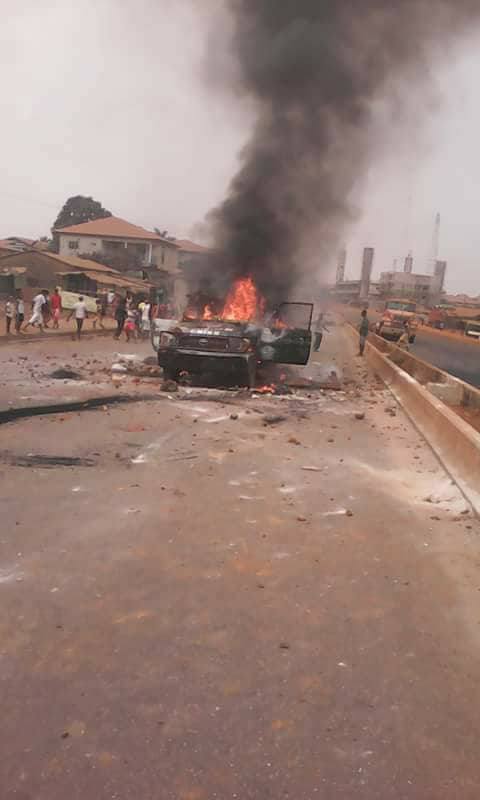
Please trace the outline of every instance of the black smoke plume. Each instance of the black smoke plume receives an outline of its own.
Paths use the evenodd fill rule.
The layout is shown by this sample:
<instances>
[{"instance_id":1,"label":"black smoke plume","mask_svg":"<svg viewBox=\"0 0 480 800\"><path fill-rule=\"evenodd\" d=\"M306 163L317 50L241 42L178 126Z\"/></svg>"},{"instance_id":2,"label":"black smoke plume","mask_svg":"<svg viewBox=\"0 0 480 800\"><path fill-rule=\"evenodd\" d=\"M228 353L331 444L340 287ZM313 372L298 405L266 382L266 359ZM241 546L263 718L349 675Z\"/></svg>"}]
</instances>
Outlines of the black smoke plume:
<instances>
[{"instance_id":1,"label":"black smoke plume","mask_svg":"<svg viewBox=\"0 0 480 800\"><path fill-rule=\"evenodd\" d=\"M352 218L351 193L374 156L375 139L371 127L373 102L395 95L395 114L401 114L403 97L410 87L427 82L434 50L449 46L480 18L479 0L225 0L233 16L233 55L238 64L234 89L247 93L256 104L257 120L253 136L242 154L240 170L233 180L226 200L209 215L218 247L223 254L221 272L231 278L251 273L271 303L291 294L303 275L305 264L316 265L311 253L316 253L318 271L337 246L346 223Z\"/></svg>"}]
</instances>

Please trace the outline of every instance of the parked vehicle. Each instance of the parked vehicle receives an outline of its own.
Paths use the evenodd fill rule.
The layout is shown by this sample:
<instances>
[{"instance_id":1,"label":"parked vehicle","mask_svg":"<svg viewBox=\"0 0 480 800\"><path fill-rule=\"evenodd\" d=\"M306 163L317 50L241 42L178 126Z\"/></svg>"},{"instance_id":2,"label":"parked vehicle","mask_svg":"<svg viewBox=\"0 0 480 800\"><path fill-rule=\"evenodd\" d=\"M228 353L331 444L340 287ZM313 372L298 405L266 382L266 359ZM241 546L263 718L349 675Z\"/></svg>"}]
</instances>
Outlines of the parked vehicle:
<instances>
[{"instance_id":1,"label":"parked vehicle","mask_svg":"<svg viewBox=\"0 0 480 800\"><path fill-rule=\"evenodd\" d=\"M394 341L398 341L405 331L405 322L408 322L409 328L409 344L415 343L418 327L417 306L415 301L398 298L391 298L386 301L384 310L381 319L376 323L375 330L377 334L383 338Z\"/></svg>"},{"instance_id":2,"label":"parked vehicle","mask_svg":"<svg viewBox=\"0 0 480 800\"><path fill-rule=\"evenodd\" d=\"M471 321L466 323L465 331L465 335L469 337L477 339L477 341L480 341L480 321Z\"/></svg>"},{"instance_id":3,"label":"parked vehicle","mask_svg":"<svg viewBox=\"0 0 480 800\"><path fill-rule=\"evenodd\" d=\"M199 376L214 373L220 380L254 387L258 365L267 363L306 365L310 357L312 335L311 330L313 303L282 303L267 323L235 322L219 319L203 319L175 322L169 319L167 331L164 320L152 319L152 344L158 355L158 363L164 370L165 377L176 379L183 373Z\"/></svg>"}]
</instances>

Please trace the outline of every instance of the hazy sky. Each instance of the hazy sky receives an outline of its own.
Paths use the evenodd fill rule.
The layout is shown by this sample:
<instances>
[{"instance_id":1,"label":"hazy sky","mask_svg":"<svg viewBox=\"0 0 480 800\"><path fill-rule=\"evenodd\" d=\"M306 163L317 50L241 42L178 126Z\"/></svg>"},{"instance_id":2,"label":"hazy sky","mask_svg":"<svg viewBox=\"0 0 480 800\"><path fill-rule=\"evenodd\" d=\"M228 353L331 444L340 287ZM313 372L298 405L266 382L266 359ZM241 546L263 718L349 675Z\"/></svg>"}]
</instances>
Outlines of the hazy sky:
<instances>
[{"instance_id":1,"label":"hazy sky","mask_svg":"<svg viewBox=\"0 0 480 800\"><path fill-rule=\"evenodd\" d=\"M0 38L0 84L2 109L0 131L0 238L9 235L36 237L47 234L65 198L75 194L91 194L115 214L147 227L159 226L178 236L188 235L222 197L236 168L238 154L252 127L253 114L246 104L204 86L202 60L215 0L158 0L155 12L148 0L94 0L50 2L43 0L18 0L3 10ZM411 91L410 116L382 129L382 146L373 162L366 187L358 193L359 222L344 237L349 249L348 274L357 276L363 245L376 246L376 272L391 268L392 261L413 250L416 271L425 271L430 251L436 211L442 213L441 256L449 261L448 289L480 294L480 237L478 193L480 186L480 107L477 99L480 82L480 35L473 35L454 54L445 55L441 68L435 68L436 104Z\"/></svg>"}]
</instances>

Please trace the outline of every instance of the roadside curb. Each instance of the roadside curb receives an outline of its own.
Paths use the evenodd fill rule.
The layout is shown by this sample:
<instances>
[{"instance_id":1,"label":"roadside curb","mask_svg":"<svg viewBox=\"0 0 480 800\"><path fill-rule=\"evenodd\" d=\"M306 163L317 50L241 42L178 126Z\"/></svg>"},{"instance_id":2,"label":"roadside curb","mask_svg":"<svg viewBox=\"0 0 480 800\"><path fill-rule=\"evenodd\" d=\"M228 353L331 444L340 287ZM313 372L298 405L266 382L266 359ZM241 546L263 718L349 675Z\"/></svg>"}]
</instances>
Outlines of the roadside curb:
<instances>
[{"instance_id":1,"label":"roadside curb","mask_svg":"<svg viewBox=\"0 0 480 800\"><path fill-rule=\"evenodd\" d=\"M442 464L457 484L471 504L477 515L480 516L480 434L440 400L420 384L416 379L399 367L372 344L367 342L365 353L369 364L392 392L418 430L430 445ZM351 324L346 325L349 335L356 340L357 334Z\"/></svg>"},{"instance_id":2,"label":"roadside curb","mask_svg":"<svg viewBox=\"0 0 480 800\"><path fill-rule=\"evenodd\" d=\"M4 346L35 342L47 342L51 340L55 340L64 338L68 338L77 340L75 335L76 331L73 329L67 331L52 332L44 333L12 335L8 336L4 334L0 336L0 347ZM100 330L83 330L81 339L84 340L99 336L113 336L115 330L115 326L110 329Z\"/></svg>"}]
</instances>

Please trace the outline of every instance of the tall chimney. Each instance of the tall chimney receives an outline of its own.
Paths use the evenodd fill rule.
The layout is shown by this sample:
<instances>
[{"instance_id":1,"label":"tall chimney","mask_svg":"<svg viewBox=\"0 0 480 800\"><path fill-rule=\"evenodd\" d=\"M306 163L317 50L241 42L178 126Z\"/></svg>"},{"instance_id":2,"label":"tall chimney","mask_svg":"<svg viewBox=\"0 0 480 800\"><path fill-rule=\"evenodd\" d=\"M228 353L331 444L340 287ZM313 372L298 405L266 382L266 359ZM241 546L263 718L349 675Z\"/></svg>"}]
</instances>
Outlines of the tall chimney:
<instances>
[{"instance_id":1,"label":"tall chimney","mask_svg":"<svg viewBox=\"0 0 480 800\"><path fill-rule=\"evenodd\" d=\"M345 274L347 255L347 251L344 247L340 252L338 258L336 277L336 284L343 283L345 279Z\"/></svg>"},{"instance_id":2,"label":"tall chimney","mask_svg":"<svg viewBox=\"0 0 480 800\"><path fill-rule=\"evenodd\" d=\"M404 272L409 274L412 273L413 269L413 257L411 253L405 258L404 267Z\"/></svg>"},{"instance_id":3,"label":"tall chimney","mask_svg":"<svg viewBox=\"0 0 480 800\"><path fill-rule=\"evenodd\" d=\"M437 291L442 292L444 288L447 266L447 262L440 260L436 260L434 270L435 282L437 289Z\"/></svg>"},{"instance_id":4,"label":"tall chimney","mask_svg":"<svg viewBox=\"0 0 480 800\"><path fill-rule=\"evenodd\" d=\"M369 295L371 276L373 267L374 255L374 248L366 247L363 252L362 266L360 290L360 300L367 300Z\"/></svg>"}]
</instances>

